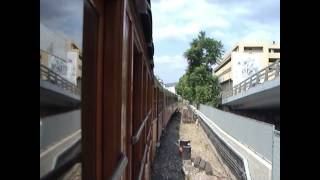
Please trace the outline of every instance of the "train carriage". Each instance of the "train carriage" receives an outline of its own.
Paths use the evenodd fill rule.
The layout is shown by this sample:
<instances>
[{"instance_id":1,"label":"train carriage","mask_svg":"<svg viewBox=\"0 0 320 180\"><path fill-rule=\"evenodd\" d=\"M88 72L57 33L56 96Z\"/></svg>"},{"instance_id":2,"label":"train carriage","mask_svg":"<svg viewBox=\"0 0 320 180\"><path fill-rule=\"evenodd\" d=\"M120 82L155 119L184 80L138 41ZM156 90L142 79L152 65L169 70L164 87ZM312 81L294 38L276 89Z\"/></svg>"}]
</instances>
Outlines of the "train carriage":
<instances>
[{"instance_id":1,"label":"train carriage","mask_svg":"<svg viewBox=\"0 0 320 180\"><path fill-rule=\"evenodd\" d=\"M150 166L155 155L157 144L172 114L176 108L174 103L176 99L174 95L165 89L154 76L152 29L152 18L150 1L142 0L131 1L127 0L112 0L108 1L96 0L86 1L84 11L83 69L82 96L82 155L83 179L118 179L121 175L122 179L150 179Z\"/></svg>"},{"instance_id":2,"label":"train carriage","mask_svg":"<svg viewBox=\"0 0 320 180\"><path fill-rule=\"evenodd\" d=\"M54 157L53 159L62 159L60 165L54 167L50 172L43 176L40 175L40 179L55 179L70 169L71 165L79 161L82 165L82 179L87 180L118 179L150 179L151 165L156 155L156 150L167 125L172 115L177 110L177 96L165 89L155 76L153 71L154 67L153 57L154 53L154 47L152 35L152 17L150 0L84 0L83 23L82 69L81 90L81 133L81 139L65 153L57 153L64 157ZM74 156L81 150L80 156Z\"/></svg>"}]
</instances>

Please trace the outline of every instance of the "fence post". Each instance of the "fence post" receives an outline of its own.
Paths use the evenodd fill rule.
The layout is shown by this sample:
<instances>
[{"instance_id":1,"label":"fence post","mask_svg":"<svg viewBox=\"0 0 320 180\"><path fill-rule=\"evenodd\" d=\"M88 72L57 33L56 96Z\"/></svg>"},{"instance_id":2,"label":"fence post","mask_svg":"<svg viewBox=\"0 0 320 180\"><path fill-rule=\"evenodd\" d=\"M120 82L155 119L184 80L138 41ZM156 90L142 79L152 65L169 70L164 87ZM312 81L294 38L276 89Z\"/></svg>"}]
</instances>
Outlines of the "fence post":
<instances>
[{"instance_id":1,"label":"fence post","mask_svg":"<svg viewBox=\"0 0 320 180\"><path fill-rule=\"evenodd\" d=\"M52 75L51 71L48 71L48 78L51 83L52 81Z\"/></svg>"},{"instance_id":2,"label":"fence post","mask_svg":"<svg viewBox=\"0 0 320 180\"><path fill-rule=\"evenodd\" d=\"M269 68L268 66L265 70L265 77L264 82L268 81L269 72Z\"/></svg>"},{"instance_id":3,"label":"fence post","mask_svg":"<svg viewBox=\"0 0 320 180\"><path fill-rule=\"evenodd\" d=\"M257 86L260 82L260 71L257 75L256 80L256 84Z\"/></svg>"},{"instance_id":4,"label":"fence post","mask_svg":"<svg viewBox=\"0 0 320 180\"><path fill-rule=\"evenodd\" d=\"M280 63L278 61L276 64L276 69L275 76L276 78L279 74L280 70Z\"/></svg>"}]
</instances>

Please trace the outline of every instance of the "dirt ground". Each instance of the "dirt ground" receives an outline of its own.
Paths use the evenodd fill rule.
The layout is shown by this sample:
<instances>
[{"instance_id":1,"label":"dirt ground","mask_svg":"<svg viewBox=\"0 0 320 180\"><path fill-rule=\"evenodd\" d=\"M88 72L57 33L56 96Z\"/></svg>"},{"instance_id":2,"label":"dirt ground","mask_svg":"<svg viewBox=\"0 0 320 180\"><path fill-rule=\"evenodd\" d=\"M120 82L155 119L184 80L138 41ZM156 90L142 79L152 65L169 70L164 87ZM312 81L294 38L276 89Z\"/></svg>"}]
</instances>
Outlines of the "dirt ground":
<instances>
[{"instance_id":1,"label":"dirt ground","mask_svg":"<svg viewBox=\"0 0 320 180\"><path fill-rule=\"evenodd\" d=\"M76 164L72 167L70 171L69 171L60 178L58 179L61 180L80 180L82 179L81 174L81 163L78 163Z\"/></svg>"},{"instance_id":2,"label":"dirt ground","mask_svg":"<svg viewBox=\"0 0 320 180\"><path fill-rule=\"evenodd\" d=\"M171 120L167 126L167 130L166 134L162 138L160 147L157 151L156 158L152 167L152 180L170 180L189 179L198 180L213 179L211 180L220 179L236 179L228 168L223 162L221 158L212 144L207 137L200 125L198 126L194 123L190 124L186 124L181 122L181 115L182 114L178 113L173 116ZM182 170L183 163L178 151L179 145L179 139L191 140L191 158L194 158L198 156L210 163L213 171L213 175L206 175L205 171L199 170L198 168L194 168L195 171L190 175L185 176Z\"/></svg>"}]
</instances>

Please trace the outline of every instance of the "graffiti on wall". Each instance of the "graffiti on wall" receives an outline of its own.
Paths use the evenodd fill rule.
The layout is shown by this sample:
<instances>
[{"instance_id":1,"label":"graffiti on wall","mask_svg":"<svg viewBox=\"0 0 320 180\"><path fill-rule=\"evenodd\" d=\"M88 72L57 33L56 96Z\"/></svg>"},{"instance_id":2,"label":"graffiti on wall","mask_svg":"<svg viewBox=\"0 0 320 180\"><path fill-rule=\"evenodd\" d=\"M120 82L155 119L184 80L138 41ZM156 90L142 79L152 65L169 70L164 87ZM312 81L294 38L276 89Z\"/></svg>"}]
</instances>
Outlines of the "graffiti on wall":
<instances>
[{"instance_id":1,"label":"graffiti on wall","mask_svg":"<svg viewBox=\"0 0 320 180\"><path fill-rule=\"evenodd\" d=\"M251 57L249 57L245 59L241 62L238 62L238 65L241 66L242 71L241 72L243 77L249 77L257 72L258 72L258 68L259 67L255 66L255 59Z\"/></svg>"},{"instance_id":2,"label":"graffiti on wall","mask_svg":"<svg viewBox=\"0 0 320 180\"><path fill-rule=\"evenodd\" d=\"M56 73L65 78L67 77L67 63L64 61L60 59L55 57L56 56L50 56L48 64L49 65L49 69L53 70Z\"/></svg>"},{"instance_id":3,"label":"graffiti on wall","mask_svg":"<svg viewBox=\"0 0 320 180\"><path fill-rule=\"evenodd\" d=\"M257 53L255 54L243 53L233 52L232 55L232 73L233 85L237 85L238 84L244 80L248 78L262 69L262 64L261 66L262 60L261 54Z\"/></svg>"},{"instance_id":4,"label":"graffiti on wall","mask_svg":"<svg viewBox=\"0 0 320 180\"><path fill-rule=\"evenodd\" d=\"M76 68L77 62L76 64L78 54L75 52L68 52L67 56L67 60L65 60L58 58L54 56L49 56L48 67L56 73L67 80L76 85L77 84L76 79Z\"/></svg>"}]
</instances>

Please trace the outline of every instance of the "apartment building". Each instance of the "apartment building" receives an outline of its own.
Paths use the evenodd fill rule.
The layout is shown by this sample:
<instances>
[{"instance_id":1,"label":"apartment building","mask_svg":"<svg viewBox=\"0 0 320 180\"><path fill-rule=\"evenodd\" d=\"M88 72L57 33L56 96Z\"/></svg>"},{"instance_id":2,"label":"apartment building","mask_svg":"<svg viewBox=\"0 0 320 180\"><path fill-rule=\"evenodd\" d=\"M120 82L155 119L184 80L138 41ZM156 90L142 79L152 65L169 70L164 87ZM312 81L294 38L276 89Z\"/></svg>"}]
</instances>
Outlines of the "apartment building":
<instances>
[{"instance_id":1,"label":"apartment building","mask_svg":"<svg viewBox=\"0 0 320 180\"><path fill-rule=\"evenodd\" d=\"M178 83L176 82L174 83L169 83L165 84L165 88L169 90L171 92L175 94L176 94L176 92L175 88Z\"/></svg>"},{"instance_id":2,"label":"apartment building","mask_svg":"<svg viewBox=\"0 0 320 180\"><path fill-rule=\"evenodd\" d=\"M81 82L82 70L82 52L80 47L73 41L57 33L52 31L44 25L40 23L40 64L41 64L55 72L72 83L76 85L80 86Z\"/></svg>"},{"instance_id":3,"label":"apartment building","mask_svg":"<svg viewBox=\"0 0 320 180\"><path fill-rule=\"evenodd\" d=\"M266 42L240 42L235 45L223 58L219 64L213 70L214 75L218 76L221 86L223 91L228 89L239 83L264 68L273 63L280 58L280 44L275 42L270 43Z\"/></svg>"}]
</instances>

